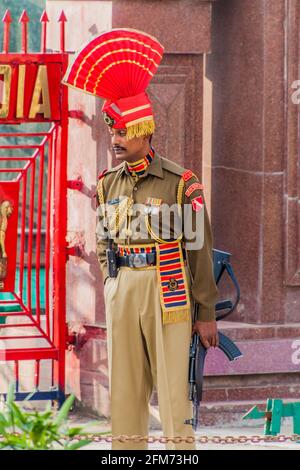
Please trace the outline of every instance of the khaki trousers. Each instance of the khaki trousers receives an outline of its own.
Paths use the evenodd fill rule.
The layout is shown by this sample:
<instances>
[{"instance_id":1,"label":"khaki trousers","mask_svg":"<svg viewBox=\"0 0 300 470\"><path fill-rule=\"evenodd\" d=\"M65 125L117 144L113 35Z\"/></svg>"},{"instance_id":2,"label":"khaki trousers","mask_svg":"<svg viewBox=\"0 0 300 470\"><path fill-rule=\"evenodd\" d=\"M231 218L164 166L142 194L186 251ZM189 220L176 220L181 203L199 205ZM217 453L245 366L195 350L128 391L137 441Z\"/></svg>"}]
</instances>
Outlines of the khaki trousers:
<instances>
[{"instance_id":1,"label":"khaki trousers","mask_svg":"<svg viewBox=\"0 0 300 470\"><path fill-rule=\"evenodd\" d=\"M189 347L191 336L191 321L162 325L162 318L156 269L151 267L134 269L124 267L119 270L117 278L108 278L105 284L104 293L106 309L111 408L112 436L125 435L148 435L149 403L154 385L157 390L159 409L164 436L194 436L191 425L184 424L185 419L192 418L192 405L188 398L188 379ZM113 441L112 449L147 449L147 443ZM170 443L165 445L168 450L196 449L194 443Z\"/></svg>"}]
</instances>

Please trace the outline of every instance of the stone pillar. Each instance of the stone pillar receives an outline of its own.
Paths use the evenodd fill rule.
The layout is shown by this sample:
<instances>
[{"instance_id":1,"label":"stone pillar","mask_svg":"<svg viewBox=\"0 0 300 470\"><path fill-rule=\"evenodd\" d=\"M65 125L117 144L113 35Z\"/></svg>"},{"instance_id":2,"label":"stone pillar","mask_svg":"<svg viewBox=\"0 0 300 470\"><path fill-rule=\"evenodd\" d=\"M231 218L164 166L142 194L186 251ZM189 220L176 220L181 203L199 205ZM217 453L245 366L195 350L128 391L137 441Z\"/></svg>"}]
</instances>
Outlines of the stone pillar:
<instances>
[{"instance_id":1,"label":"stone pillar","mask_svg":"<svg viewBox=\"0 0 300 470\"><path fill-rule=\"evenodd\" d=\"M293 104L291 98L293 81L298 79L299 61L298 37L299 31L299 2L293 1L230 0L226 2L217 2L214 6L212 55L208 57L208 75L214 84L213 99L213 222L217 246L232 252L238 278L241 284L242 298L236 314L236 320L252 323L276 323L299 322L300 300L299 203L299 171L297 167L299 140L297 133L299 118L299 108Z\"/></svg>"},{"instance_id":2,"label":"stone pillar","mask_svg":"<svg viewBox=\"0 0 300 470\"><path fill-rule=\"evenodd\" d=\"M268 397L298 399L300 392L299 382L300 326L300 252L299 248L300 226L299 199L300 195L299 174L299 89L299 50L300 3L296 0L220 0L214 4L212 19L212 53L207 58L206 74L212 85L212 219L216 247L232 252L232 261L241 289L241 301L233 317L218 326L236 341L244 355L243 359L231 365L218 351L210 351L206 363L206 391L204 399L215 403L202 410L202 419L207 422L238 420L255 402L264 406Z\"/></svg>"},{"instance_id":3,"label":"stone pillar","mask_svg":"<svg viewBox=\"0 0 300 470\"><path fill-rule=\"evenodd\" d=\"M211 0L165 0L161 2L154 0L116 0L112 1L90 0L47 0L47 10L51 20L56 19L63 8L69 22L66 26L66 50L75 51L94 35L111 28L128 27L142 30L156 36L165 47L165 56L157 74L151 83L149 93L154 105L157 127L153 145L163 155L196 172L202 178L203 112L203 58L205 53L210 51ZM71 388L86 404L94 407L104 413L108 412L106 390L107 378L105 342L105 321L102 294L102 282L95 254L95 201L92 196L95 191L97 173L103 169L115 164L110 147L109 137L101 116L101 101L77 91L70 90L70 109L83 111L83 119L70 119L68 178L82 176L85 185L82 193L69 191L68 201L69 207L68 224L69 236L72 241L80 240L85 242L85 254L83 259L70 259L67 270L68 274L67 296L68 318L72 323L83 323L90 339L79 356L69 355L69 383ZM50 48L58 49L58 26L50 22ZM209 200L210 175L206 168L205 176L208 183L207 199Z\"/></svg>"}]
</instances>

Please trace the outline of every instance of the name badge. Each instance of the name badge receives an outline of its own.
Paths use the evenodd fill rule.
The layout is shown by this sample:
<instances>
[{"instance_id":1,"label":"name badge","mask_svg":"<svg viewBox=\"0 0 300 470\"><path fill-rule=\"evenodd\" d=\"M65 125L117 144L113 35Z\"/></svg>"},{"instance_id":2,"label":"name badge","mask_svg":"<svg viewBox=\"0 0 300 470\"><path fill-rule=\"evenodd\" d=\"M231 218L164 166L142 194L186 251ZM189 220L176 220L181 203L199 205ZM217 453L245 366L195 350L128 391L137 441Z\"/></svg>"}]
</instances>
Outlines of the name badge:
<instances>
[{"instance_id":1,"label":"name badge","mask_svg":"<svg viewBox=\"0 0 300 470\"><path fill-rule=\"evenodd\" d=\"M110 205L114 205L119 203L120 202L120 198L114 198L116 199L109 200L106 202Z\"/></svg>"}]
</instances>

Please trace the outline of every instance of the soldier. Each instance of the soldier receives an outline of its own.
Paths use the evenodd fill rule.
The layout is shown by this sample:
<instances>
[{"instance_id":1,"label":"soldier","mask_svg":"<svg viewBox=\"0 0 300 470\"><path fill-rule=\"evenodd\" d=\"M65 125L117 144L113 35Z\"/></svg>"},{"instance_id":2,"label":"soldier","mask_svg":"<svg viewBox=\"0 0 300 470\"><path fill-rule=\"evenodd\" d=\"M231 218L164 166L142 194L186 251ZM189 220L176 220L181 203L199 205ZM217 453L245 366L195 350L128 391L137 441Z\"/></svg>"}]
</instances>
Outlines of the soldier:
<instances>
[{"instance_id":1,"label":"soldier","mask_svg":"<svg viewBox=\"0 0 300 470\"><path fill-rule=\"evenodd\" d=\"M184 422L192 416L192 407L188 397L188 375L189 347L192 331L197 331L205 347L217 346L218 340L215 313L217 294L212 262L212 234L204 198L203 187L194 173L157 154L151 144L155 126L151 103L145 91L162 58L163 48L155 38L135 30L118 29L101 34L79 52L65 78L65 83L105 98L103 113L111 137L112 147L120 164L100 174L97 189L99 208L99 219L97 239L97 254L103 275L107 325L112 431L113 436L148 436L149 401L155 386L164 436L185 438L194 435L190 426ZM116 439L112 444L113 449L147 449L147 442L135 440L124 442ZM195 442L168 442L167 449L195 449ZM192 326L192 306L195 301L199 304L199 317ZM190 229L187 237L187 225Z\"/></svg>"}]
</instances>

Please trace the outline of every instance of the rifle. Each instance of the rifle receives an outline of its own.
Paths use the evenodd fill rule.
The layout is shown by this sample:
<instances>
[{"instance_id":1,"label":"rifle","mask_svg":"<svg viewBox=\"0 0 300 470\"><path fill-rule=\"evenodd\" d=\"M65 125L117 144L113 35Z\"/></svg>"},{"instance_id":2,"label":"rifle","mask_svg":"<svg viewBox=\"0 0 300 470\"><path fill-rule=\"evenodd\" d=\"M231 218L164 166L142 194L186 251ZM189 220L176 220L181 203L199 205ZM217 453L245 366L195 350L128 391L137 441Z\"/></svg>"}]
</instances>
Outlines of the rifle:
<instances>
[{"instance_id":1,"label":"rifle","mask_svg":"<svg viewBox=\"0 0 300 470\"><path fill-rule=\"evenodd\" d=\"M117 260L117 255L115 249L114 251L113 243L113 239L109 237L108 242L108 247L106 250L106 255L107 263L108 267L109 277L116 278L118 273Z\"/></svg>"},{"instance_id":2,"label":"rifle","mask_svg":"<svg viewBox=\"0 0 300 470\"><path fill-rule=\"evenodd\" d=\"M200 402L202 401L203 385L203 377L205 360L207 352L206 348L202 344L198 334L194 333L191 339L189 357L189 400L193 402L193 418L185 420L185 424L191 424L195 432L198 424L198 417ZM234 302L229 299L220 301L215 305L216 312L223 310L228 310L224 313L215 317L217 321L223 319L233 312L239 302L240 296L240 291L239 286L230 263L230 253L214 249L213 251L214 273L216 284L219 282L224 272L227 272L235 287L236 293L236 298ZM242 357L242 353L232 340L219 331L219 348L227 357L230 362ZM198 317L199 305L195 303L194 308L193 320L196 321Z\"/></svg>"}]
</instances>

